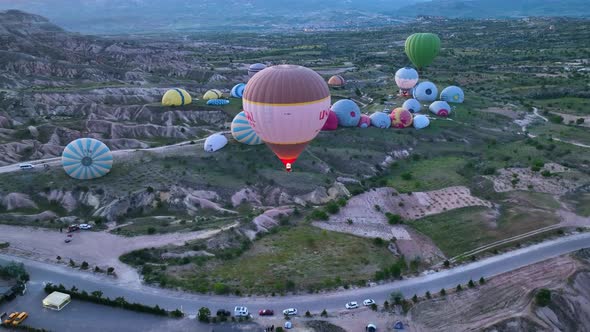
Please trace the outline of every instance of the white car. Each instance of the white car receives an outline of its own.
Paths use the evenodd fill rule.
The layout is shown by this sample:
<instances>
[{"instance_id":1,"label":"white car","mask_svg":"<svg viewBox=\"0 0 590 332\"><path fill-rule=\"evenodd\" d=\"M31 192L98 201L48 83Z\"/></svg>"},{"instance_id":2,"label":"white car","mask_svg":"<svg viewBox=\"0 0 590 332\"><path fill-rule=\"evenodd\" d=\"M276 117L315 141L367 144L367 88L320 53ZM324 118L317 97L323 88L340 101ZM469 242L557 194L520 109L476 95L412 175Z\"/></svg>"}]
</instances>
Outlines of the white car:
<instances>
[{"instance_id":1,"label":"white car","mask_svg":"<svg viewBox=\"0 0 590 332\"><path fill-rule=\"evenodd\" d=\"M283 310L283 314L289 316L297 315L298 312L297 309L293 308L290 308Z\"/></svg>"},{"instance_id":2,"label":"white car","mask_svg":"<svg viewBox=\"0 0 590 332\"><path fill-rule=\"evenodd\" d=\"M21 170L27 170L34 169L34 165L27 163L25 164L20 164L19 167Z\"/></svg>"},{"instance_id":3,"label":"white car","mask_svg":"<svg viewBox=\"0 0 590 332\"><path fill-rule=\"evenodd\" d=\"M234 316L239 317L245 317L249 316L249 313L247 307L240 306L236 306L234 309Z\"/></svg>"},{"instance_id":4,"label":"white car","mask_svg":"<svg viewBox=\"0 0 590 332\"><path fill-rule=\"evenodd\" d=\"M87 224L80 224L79 227L80 229L85 230L89 230L93 227L91 225Z\"/></svg>"},{"instance_id":5,"label":"white car","mask_svg":"<svg viewBox=\"0 0 590 332\"><path fill-rule=\"evenodd\" d=\"M367 299L363 301L363 305L366 306L370 306L374 304L376 304L376 302L372 299Z\"/></svg>"},{"instance_id":6,"label":"white car","mask_svg":"<svg viewBox=\"0 0 590 332\"><path fill-rule=\"evenodd\" d=\"M354 302L349 302L345 304L346 309L355 309L359 307L357 302L353 301Z\"/></svg>"}]
</instances>

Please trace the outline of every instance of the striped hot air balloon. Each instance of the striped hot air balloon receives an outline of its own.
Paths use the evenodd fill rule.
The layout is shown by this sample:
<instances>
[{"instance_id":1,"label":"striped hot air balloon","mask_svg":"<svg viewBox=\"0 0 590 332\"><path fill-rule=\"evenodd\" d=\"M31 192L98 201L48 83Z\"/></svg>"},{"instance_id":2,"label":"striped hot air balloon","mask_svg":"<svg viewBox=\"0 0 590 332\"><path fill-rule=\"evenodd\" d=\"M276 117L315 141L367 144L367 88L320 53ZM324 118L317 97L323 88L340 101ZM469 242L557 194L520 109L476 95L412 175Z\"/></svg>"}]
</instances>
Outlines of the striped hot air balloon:
<instances>
[{"instance_id":1,"label":"striped hot air balloon","mask_svg":"<svg viewBox=\"0 0 590 332\"><path fill-rule=\"evenodd\" d=\"M181 106L190 104L193 101L190 95L187 91L178 88L174 88L167 91L164 95L162 99L162 105L167 106Z\"/></svg>"},{"instance_id":2,"label":"striped hot air balloon","mask_svg":"<svg viewBox=\"0 0 590 332\"><path fill-rule=\"evenodd\" d=\"M326 121L322 128L320 129L323 131L332 131L337 129L338 127L338 118L335 112L334 111L330 111Z\"/></svg>"},{"instance_id":3,"label":"striped hot air balloon","mask_svg":"<svg viewBox=\"0 0 590 332\"><path fill-rule=\"evenodd\" d=\"M216 89L211 89L206 92L203 97L204 100L219 99L223 97L223 94L220 90Z\"/></svg>"},{"instance_id":4,"label":"striped hot air balloon","mask_svg":"<svg viewBox=\"0 0 590 332\"><path fill-rule=\"evenodd\" d=\"M396 71L395 76L395 80L396 84L400 90L400 95L404 97L408 97L410 91L417 83L419 79L418 72L414 69L410 67L405 67Z\"/></svg>"},{"instance_id":5,"label":"striped hot air balloon","mask_svg":"<svg viewBox=\"0 0 590 332\"><path fill-rule=\"evenodd\" d=\"M239 83L232 88L230 92L230 96L234 98L242 98L243 94L246 84L244 83Z\"/></svg>"},{"instance_id":6,"label":"striped hot air balloon","mask_svg":"<svg viewBox=\"0 0 590 332\"><path fill-rule=\"evenodd\" d=\"M108 173L112 167L113 159L111 152L105 144L93 138L81 138L69 143L65 148L62 154L62 165L67 174L73 178L77 179L84 180L102 177Z\"/></svg>"},{"instance_id":7,"label":"striped hot air balloon","mask_svg":"<svg viewBox=\"0 0 590 332\"><path fill-rule=\"evenodd\" d=\"M231 124L231 133L235 140L241 143L249 145L258 145L264 143L252 128L249 123L244 112L244 110L235 116Z\"/></svg>"},{"instance_id":8,"label":"striped hot air balloon","mask_svg":"<svg viewBox=\"0 0 590 332\"><path fill-rule=\"evenodd\" d=\"M339 87L343 87L346 83L345 79L340 75L333 75L328 81L328 85L331 87L337 88Z\"/></svg>"},{"instance_id":9,"label":"striped hot air balloon","mask_svg":"<svg viewBox=\"0 0 590 332\"><path fill-rule=\"evenodd\" d=\"M324 79L318 74L312 70L301 66L289 65L279 65L264 69L252 77L246 87L243 99L244 110L250 124L259 136L279 158L283 163L287 171L291 170L292 165L310 142L316 137L326 121L330 110L330 91Z\"/></svg>"}]
</instances>

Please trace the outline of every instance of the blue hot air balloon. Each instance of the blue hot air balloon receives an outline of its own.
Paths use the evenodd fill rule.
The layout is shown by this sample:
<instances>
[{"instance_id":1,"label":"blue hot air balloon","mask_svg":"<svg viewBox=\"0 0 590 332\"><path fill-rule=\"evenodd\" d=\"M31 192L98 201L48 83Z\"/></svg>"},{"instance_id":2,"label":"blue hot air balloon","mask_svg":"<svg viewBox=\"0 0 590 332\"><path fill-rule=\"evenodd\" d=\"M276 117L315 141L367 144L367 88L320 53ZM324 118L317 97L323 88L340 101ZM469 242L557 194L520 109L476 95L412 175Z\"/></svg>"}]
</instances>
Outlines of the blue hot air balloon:
<instances>
[{"instance_id":1,"label":"blue hot air balloon","mask_svg":"<svg viewBox=\"0 0 590 332\"><path fill-rule=\"evenodd\" d=\"M402 108L403 108L411 112L411 113L415 113L420 112L421 108L421 103L417 100L412 98L407 100L403 103Z\"/></svg>"},{"instance_id":2,"label":"blue hot air balloon","mask_svg":"<svg viewBox=\"0 0 590 332\"><path fill-rule=\"evenodd\" d=\"M230 92L230 96L234 98L242 98L243 94L246 84L244 83L239 83L232 88Z\"/></svg>"},{"instance_id":3,"label":"blue hot air balloon","mask_svg":"<svg viewBox=\"0 0 590 332\"><path fill-rule=\"evenodd\" d=\"M338 120L338 124L343 127L356 127L360 121L361 113L359 108L355 102L351 100L347 99L342 99L333 104L331 109L336 113Z\"/></svg>"},{"instance_id":4,"label":"blue hot air balloon","mask_svg":"<svg viewBox=\"0 0 590 332\"><path fill-rule=\"evenodd\" d=\"M207 105L211 105L220 106L226 105L230 103L230 101L226 99L211 99L207 101Z\"/></svg>"},{"instance_id":5,"label":"blue hot air balloon","mask_svg":"<svg viewBox=\"0 0 590 332\"><path fill-rule=\"evenodd\" d=\"M101 177L107 174L112 167L113 159L111 152L105 144L93 138L81 138L69 143L65 148L62 154L62 165L67 174L73 178L81 180L91 179Z\"/></svg>"},{"instance_id":6,"label":"blue hot air balloon","mask_svg":"<svg viewBox=\"0 0 590 332\"><path fill-rule=\"evenodd\" d=\"M391 124L391 120L388 114L381 112L374 112L370 117L372 126L380 128L389 128Z\"/></svg>"},{"instance_id":7,"label":"blue hot air balloon","mask_svg":"<svg viewBox=\"0 0 590 332\"><path fill-rule=\"evenodd\" d=\"M437 99L438 94L438 90L435 84L428 81L424 81L415 86L413 90L413 97L419 101L424 102L431 102Z\"/></svg>"},{"instance_id":8,"label":"blue hot air balloon","mask_svg":"<svg viewBox=\"0 0 590 332\"><path fill-rule=\"evenodd\" d=\"M234 138L238 142L249 145L256 145L264 143L255 132L250 125L245 115L244 110L235 116L231 124L231 133Z\"/></svg>"},{"instance_id":9,"label":"blue hot air balloon","mask_svg":"<svg viewBox=\"0 0 590 332\"><path fill-rule=\"evenodd\" d=\"M414 128L418 129L422 129L427 127L430 123L430 121L428 117L424 115L419 114L414 116L413 123Z\"/></svg>"},{"instance_id":10,"label":"blue hot air balloon","mask_svg":"<svg viewBox=\"0 0 590 332\"><path fill-rule=\"evenodd\" d=\"M456 86L449 86L442 90L442 91L440 95L440 100L445 101L451 103L463 103L464 99L464 93L462 89Z\"/></svg>"}]
</instances>

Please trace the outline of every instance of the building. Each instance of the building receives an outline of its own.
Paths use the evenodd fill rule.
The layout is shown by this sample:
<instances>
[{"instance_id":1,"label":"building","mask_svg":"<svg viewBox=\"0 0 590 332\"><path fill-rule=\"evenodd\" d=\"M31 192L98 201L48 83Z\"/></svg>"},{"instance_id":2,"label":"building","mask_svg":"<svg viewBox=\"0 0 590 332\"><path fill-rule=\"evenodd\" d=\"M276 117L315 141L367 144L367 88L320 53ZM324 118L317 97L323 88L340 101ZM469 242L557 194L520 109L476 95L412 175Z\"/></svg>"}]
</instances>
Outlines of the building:
<instances>
[{"instance_id":1,"label":"building","mask_svg":"<svg viewBox=\"0 0 590 332\"><path fill-rule=\"evenodd\" d=\"M71 302L71 298L69 294L67 294L55 291L49 295L42 301L43 307L50 309L59 311L60 310L64 308L65 306Z\"/></svg>"}]
</instances>

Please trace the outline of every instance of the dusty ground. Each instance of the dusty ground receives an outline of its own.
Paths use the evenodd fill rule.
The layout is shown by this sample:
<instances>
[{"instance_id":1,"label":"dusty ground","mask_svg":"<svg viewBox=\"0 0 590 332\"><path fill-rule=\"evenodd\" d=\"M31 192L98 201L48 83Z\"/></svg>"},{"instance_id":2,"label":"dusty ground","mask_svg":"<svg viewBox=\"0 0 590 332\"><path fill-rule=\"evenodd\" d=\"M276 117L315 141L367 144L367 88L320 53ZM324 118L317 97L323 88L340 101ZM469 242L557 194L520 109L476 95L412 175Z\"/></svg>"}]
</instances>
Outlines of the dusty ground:
<instances>
[{"instance_id":1,"label":"dusty ground","mask_svg":"<svg viewBox=\"0 0 590 332\"><path fill-rule=\"evenodd\" d=\"M581 118L585 119L583 123L577 126L590 127L590 116L585 116L568 114L564 113L554 112L550 112L552 113L563 117L563 123L568 124L571 122L576 123L577 119Z\"/></svg>"},{"instance_id":2,"label":"dusty ground","mask_svg":"<svg viewBox=\"0 0 590 332\"><path fill-rule=\"evenodd\" d=\"M400 253L410 257L419 256L426 260L437 261L444 256L440 250L427 237L421 236L404 225L390 225L384 213L388 212L399 215L405 220L412 220L467 206L483 206L492 207L491 203L472 196L468 188L460 186L426 192L416 192L411 194L399 194L392 188L378 188L354 197L349 200L347 204L338 214L334 215L326 222L314 222L315 226L328 230L342 232L364 237L389 239L396 238ZM379 211L374 207L379 205Z\"/></svg>"},{"instance_id":3,"label":"dusty ground","mask_svg":"<svg viewBox=\"0 0 590 332\"><path fill-rule=\"evenodd\" d=\"M501 169L498 171L499 175L485 177L494 182L494 190L497 192L506 192L516 190L525 190L558 195L562 195L579 187L582 183L575 181L574 173L570 170L558 164L550 163L544 166L539 172L534 172L529 168L513 168ZM540 174L544 169L554 173L560 174L558 176L545 177ZM513 179L520 180L515 185L511 184Z\"/></svg>"},{"instance_id":4,"label":"dusty ground","mask_svg":"<svg viewBox=\"0 0 590 332\"><path fill-rule=\"evenodd\" d=\"M574 273L581 266L580 262L569 256L565 256L552 259L492 278L483 286L453 294L420 303L411 309L408 318L414 322L407 331L475 331L501 322L511 317L526 316L532 321L542 326L547 327L543 321L533 315L529 315L534 290L540 288L554 288L563 286L568 277Z\"/></svg>"},{"instance_id":5,"label":"dusty ground","mask_svg":"<svg viewBox=\"0 0 590 332\"><path fill-rule=\"evenodd\" d=\"M136 270L119 261L119 256L127 252L143 248L171 245L182 245L187 241L198 239L208 238L218 233L221 229L182 233L175 233L147 236L138 236L130 238L114 235L107 232L80 231L73 233L72 243L65 243L66 233L46 229L0 225L0 242L10 242L10 247L0 250L2 252L28 257L41 261L58 262L56 257L61 255L61 262L67 264L71 258L78 266L84 261L88 262L91 270L97 265L105 270L109 267L114 267L118 278L122 283L138 284L140 280ZM235 224L222 228L226 229L235 226Z\"/></svg>"},{"instance_id":6,"label":"dusty ground","mask_svg":"<svg viewBox=\"0 0 590 332\"><path fill-rule=\"evenodd\" d=\"M489 113L497 114L505 116L510 118L514 120L519 118L521 117L521 113L510 109L505 109L493 107L489 107L491 108L482 109L478 111Z\"/></svg>"}]
</instances>

